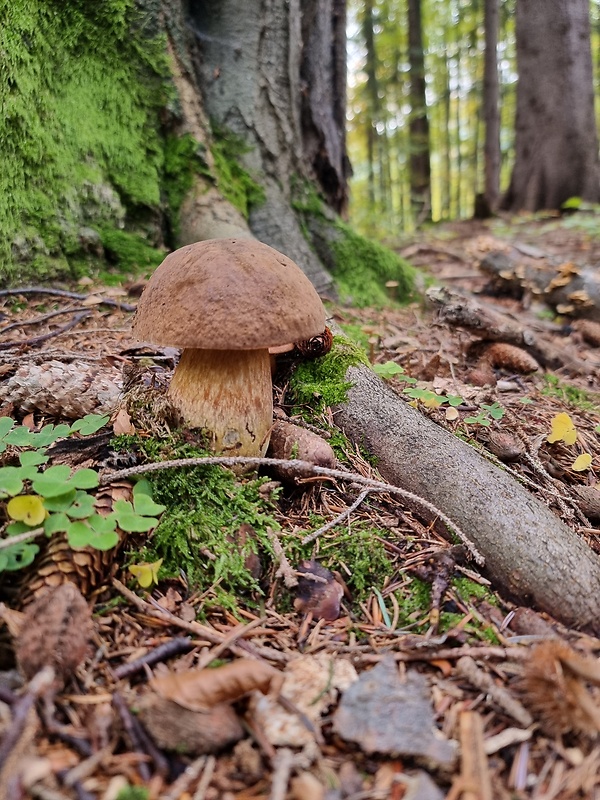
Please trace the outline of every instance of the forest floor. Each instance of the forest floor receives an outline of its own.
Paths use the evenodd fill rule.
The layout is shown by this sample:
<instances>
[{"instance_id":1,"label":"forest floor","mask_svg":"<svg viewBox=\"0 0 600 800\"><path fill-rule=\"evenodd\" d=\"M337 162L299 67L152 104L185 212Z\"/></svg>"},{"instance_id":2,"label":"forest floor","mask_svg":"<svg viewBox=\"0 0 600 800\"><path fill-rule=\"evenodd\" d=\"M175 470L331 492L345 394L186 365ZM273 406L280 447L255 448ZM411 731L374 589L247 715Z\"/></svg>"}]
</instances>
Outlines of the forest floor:
<instances>
[{"instance_id":1,"label":"forest floor","mask_svg":"<svg viewBox=\"0 0 600 800\"><path fill-rule=\"evenodd\" d=\"M261 594L245 593L234 609L218 603L226 574L200 590L176 575L144 589L129 570L143 544L140 534L123 547L103 587L85 598L93 604L92 647L87 647L87 611L75 601L33 599L24 618L14 611L16 571L0 587L4 620L13 634L21 669L0 673L0 799L22 798L246 800L409 800L600 799L600 638L564 627L534 608L516 607L446 539L446 530L383 492L361 499L342 481L286 481L265 472L284 555L262 554ZM489 331L452 326L426 301L382 309L328 308L331 318L359 343L392 387L441 426L464 438L521 481L600 554L600 326L558 315L540 295L503 278L492 280L479 266L487 254L505 250L541 264L596 265L600 262L600 229L596 218L574 217L446 224L421 233L396 249L423 272L426 285L441 283L483 307L502 313L519 330L534 330L542 354L552 353L552 366L536 364L522 347L485 349ZM17 370L53 360L67 365L74 360L114 377L122 366L151 355L130 336L132 314L118 304L133 303L141 288L134 278L115 288L83 282L71 297L10 294L0 299L0 413L35 431L48 422L60 423L69 399L60 396L50 407L22 408L22 394L4 391ZM323 569L323 596L287 588L284 576L298 567L299 539L321 528L303 571ZM61 462L100 469L102 477L132 461L109 459L111 429L82 457L64 449ZM356 448L341 445L343 468L372 479L378 471ZM63 554L60 568L85 590L96 562L81 564ZM56 689L45 675L27 681L47 661L67 682ZM130 417L121 414L110 421L118 434L133 433ZM327 439L333 434L327 409L313 421ZM39 571L27 573L32 596L46 588ZM341 548L344 534L367 543L360 552ZM2 463L14 464L23 448L9 442ZM121 480L106 503L132 498ZM158 369L168 373L174 353L161 351ZM285 405L285 386L278 384L275 397ZM203 551L208 560L219 559L208 546ZM66 316L47 317L50 312L69 309ZM136 423L137 436L152 436ZM209 680L198 673L210 663Z\"/></svg>"}]
</instances>

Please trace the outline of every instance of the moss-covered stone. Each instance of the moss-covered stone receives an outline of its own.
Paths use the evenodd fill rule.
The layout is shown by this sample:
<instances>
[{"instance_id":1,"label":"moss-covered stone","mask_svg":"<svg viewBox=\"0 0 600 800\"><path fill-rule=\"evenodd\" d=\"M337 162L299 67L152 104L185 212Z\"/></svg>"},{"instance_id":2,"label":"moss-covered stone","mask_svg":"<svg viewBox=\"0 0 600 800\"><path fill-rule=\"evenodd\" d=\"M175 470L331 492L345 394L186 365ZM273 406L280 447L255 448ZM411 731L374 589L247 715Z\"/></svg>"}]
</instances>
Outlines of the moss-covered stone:
<instances>
[{"instance_id":1,"label":"moss-covered stone","mask_svg":"<svg viewBox=\"0 0 600 800\"><path fill-rule=\"evenodd\" d=\"M117 266L120 270L134 272L154 269L165 257L165 251L150 246L143 237L126 231L103 227L100 231L101 242L109 261Z\"/></svg>"}]
</instances>

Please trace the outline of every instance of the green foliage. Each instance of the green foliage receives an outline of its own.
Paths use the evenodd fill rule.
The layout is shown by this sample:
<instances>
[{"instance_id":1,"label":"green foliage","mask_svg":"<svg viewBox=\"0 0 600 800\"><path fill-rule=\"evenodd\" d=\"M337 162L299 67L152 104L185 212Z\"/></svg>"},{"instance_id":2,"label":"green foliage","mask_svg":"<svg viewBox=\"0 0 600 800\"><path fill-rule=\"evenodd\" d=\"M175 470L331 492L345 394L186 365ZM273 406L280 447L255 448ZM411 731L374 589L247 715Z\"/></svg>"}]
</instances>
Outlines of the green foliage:
<instances>
[{"instance_id":1,"label":"green foliage","mask_svg":"<svg viewBox=\"0 0 600 800\"><path fill-rule=\"evenodd\" d=\"M166 257L164 252L148 245L145 239L139 235L109 227L100 228L100 233L102 244L110 260L116 263L121 270L133 272L154 269Z\"/></svg>"},{"instance_id":2,"label":"green foliage","mask_svg":"<svg viewBox=\"0 0 600 800\"><path fill-rule=\"evenodd\" d=\"M67 465L44 466L49 459L45 449L58 439L77 432L81 435L92 435L108 422L108 417L90 414L70 425L45 426L39 433L32 433L24 426L16 426L10 418L0 418L0 449L4 450L10 445L24 449L18 453L19 466L0 466L0 501L10 522L6 527L7 538L40 529L48 536L60 532L65 532L70 545L76 548L90 546L106 551L118 544L117 526L125 531L147 531L156 526L157 520L154 515L162 513L164 507L154 503L150 496L150 487L147 481L140 481L133 489L133 504L123 500L115 502L112 512L105 516L96 513L93 496L87 492L98 486L98 475L94 470L85 468L72 471ZM25 541L0 548L0 572L21 569L32 562L39 549L33 542Z\"/></svg>"},{"instance_id":3,"label":"green foliage","mask_svg":"<svg viewBox=\"0 0 600 800\"><path fill-rule=\"evenodd\" d=\"M240 164L240 157L250 149L241 138L219 126L213 124L214 139L211 150L214 161L218 189L224 197L228 200L247 218L251 208L264 202L265 198L264 189L255 181L247 170Z\"/></svg>"},{"instance_id":4,"label":"green foliage","mask_svg":"<svg viewBox=\"0 0 600 800\"><path fill-rule=\"evenodd\" d=\"M336 335L330 352L324 357L302 363L297 367L290 381L290 389L297 411L302 411L303 406L313 409L336 405L344 402L351 384L347 382L345 377L348 367L369 363L363 350L345 337Z\"/></svg>"},{"instance_id":5,"label":"green foliage","mask_svg":"<svg viewBox=\"0 0 600 800\"><path fill-rule=\"evenodd\" d=\"M141 555L142 560L152 562L163 559L161 574L178 576L183 572L190 585L202 592L215 585L216 603L235 611L239 596L260 589L244 562L248 556L261 550L270 553L272 549L266 530L278 528L272 503L261 494L260 489L266 479L238 478L230 471L217 466L162 470L149 475L154 499L168 508ZM181 437L175 436L159 440L120 436L114 444L120 449L134 448L150 461L207 456L209 451L185 443ZM243 544L236 536L243 522L251 525L256 534L256 540L249 536ZM141 557L136 553L136 562Z\"/></svg>"},{"instance_id":6,"label":"green foliage","mask_svg":"<svg viewBox=\"0 0 600 800\"><path fill-rule=\"evenodd\" d=\"M480 413L476 416L472 416L464 418L464 422L468 424L477 424L488 427L492 424L492 421L498 421L502 419L505 413L505 410L499 403L495 402L491 405L482 403Z\"/></svg>"},{"instance_id":7,"label":"green foliage","mask_svg":"<svg viewBox=\"0 0 600 800\"><path fill-rule=\"evenodd\" d=\"M126 786L120 790L117 796L117 800L149 800L150 794L150 790L140 786Z\"/></svg>"},{"instance_id":8,"label":"green foliage","mask_svg":"<svg viewBox=\"0 0 600 800\"><path fill-rule=\"evenodd\" d=\"M375 364L372 367L373 371L380 377L387 380L402 375L402 380L409 382L413 382L416 380L407 376L406 377L404 368L400 365L392 361L386 361L388 362Z\"/></svg>"},{"instance_id":9,"label":"green foliage","mask_svg":"<svg viewBox=\"0 0 600 800\"><path fill-rule=\"evenodd\" d=\"M141 210L159 207L162 145L155 120L163 100L168 68L163 38L146 34L148 12L131 0L109 0L103 4L85 3L80 0L18 0L4 5L0 27L3 79L0 126L0 260L4 265L0 271L3 280L17 280L35 272L36 279L72 273L72 264L82 264L76 257L80 227L102 224L118 226L124 217L124 206Z\"/></svg>"}]
</instances>

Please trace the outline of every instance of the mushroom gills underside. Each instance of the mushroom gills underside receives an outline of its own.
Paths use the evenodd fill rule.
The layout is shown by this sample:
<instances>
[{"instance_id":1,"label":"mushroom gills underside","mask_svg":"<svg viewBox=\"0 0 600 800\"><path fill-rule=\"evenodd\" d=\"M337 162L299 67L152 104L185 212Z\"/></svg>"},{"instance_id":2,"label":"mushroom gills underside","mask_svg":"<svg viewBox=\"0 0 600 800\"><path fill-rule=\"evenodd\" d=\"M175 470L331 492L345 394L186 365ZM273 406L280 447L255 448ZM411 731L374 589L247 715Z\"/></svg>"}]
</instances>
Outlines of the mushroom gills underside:
<instances>
[{"instance_id":1,"label":"mushroom gills underside","mask_svg":"<svg viewBox=\"0 0 600 800\"><path fill-rule=\"evenodd\" d=\"M168 394L172 402L180 411L187 425L206 430L211 440L212 449L217 453L233 456L263 456L267 449L273 418L272 388L269 353L267 349L255 350L207 350L190 348L183 351L169 388Z\"/></svg>"}]
</instances>

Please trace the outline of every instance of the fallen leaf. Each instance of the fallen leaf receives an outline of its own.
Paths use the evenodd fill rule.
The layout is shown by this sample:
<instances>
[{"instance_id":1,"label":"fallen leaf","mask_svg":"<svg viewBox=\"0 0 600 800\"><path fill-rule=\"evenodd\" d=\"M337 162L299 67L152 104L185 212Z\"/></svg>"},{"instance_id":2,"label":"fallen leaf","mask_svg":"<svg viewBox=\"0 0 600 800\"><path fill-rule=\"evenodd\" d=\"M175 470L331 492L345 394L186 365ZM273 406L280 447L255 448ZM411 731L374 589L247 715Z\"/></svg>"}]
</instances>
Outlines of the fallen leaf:
<instances>
[{"instance_id":1,"label":"fallen leaf","mask_svg":"<svg viewBox=\"0 0 600 800\"><path fill-rule=\"evenodd\" d=\"M579 455L571 466L572 471L581 472L585 471L589 469L592 463L592 456L588 453L584 453Z\"/></svg>"},{"instance_id":2,"label":"fallen leaf","mask_svg":"<svg viewBox=\"0 0 600 800\"><path fill-rule=\"evenodd\" d=\"M42 498L37 495L19 495L11 499L8 503L6 508L9 516L14 520L23 522L32 527L39 526L45 519L48 513L43 504Z\"/></svg>"},{"instance_id":3,"label":"fallen leaf","mask_svg":"<svg viewBox=\"0 0 600 800\"><path fill-rule=\"evenodd\" d=\"M135 435L135 428L131 421L131 417L124 407L118 411L113 423L113 431L115 435Z\"/></svg>"},{"instance_id":4,"label":"fallen leaf","mask_svg":"<svg viewBox=\"0 0 600 800\"><path fill-rule=\"evenodd\" d=\"M155 562L135 564L128 567L129 571L136 580L141 588L148 588L158 582L158 572L163 562L162 558Z\"/></svg>"},{"instance_id":5,"label":"fallen leaf","mask_svg":"<svg viewBox=\"0 0 600 800\"><path fill-rule=\"evenodd\" d=\"M296 587L296 597L293 608L304 613L311 612L314 619L324 619L330 621L337 619L340 612L340 602L343 595L343 588L335 579L334 574L313 560L302 561L298 568L298 583Z\"/></svg>"},{"instance_id":6,"label":"fallen leaf","mask_svg":"<svg viewBox=\"0 0 600 800\"><path fill-rule=\"evenodd\" d=\"M454 421L459 418L459 414L458 410L454 407L451 406L446 408L445 413L445 417L446 421Z\"/></svg>"},{"instance_id":7,"label":"fallen leaf","mask_svg":"<svg viewBox=\"0 0 600 800\"><path fill-rule=\"evenodd\" d=\"M171 672L166 675L152 679L150 684L156 693L162 697L168 699L189 710L204 712L216 705L226 702L233 702L254 689L266 694L270 692L278 694L283 678L281 672L267 664L253 659L239 659L231 663L214 669L191 670L178 673Z\"/></svg>"},{"instance_id":8,"label":"fallen leaf","mask_svg":"<svg viewBox=\"0 0 600 800\"><path fill-rule=\"evenodd\" d=\"M562 412L553 417L551 421L552 431L547 437L547 441L550 443L561 441L568 445L574 444L577 438L577 431L571 418L568 413Z\"/></svg>"}]
</instances>

